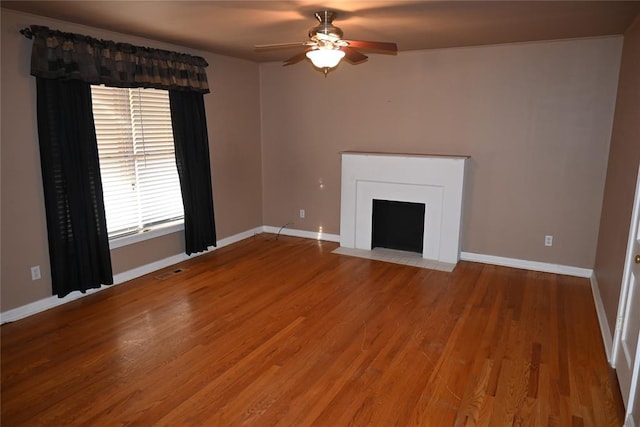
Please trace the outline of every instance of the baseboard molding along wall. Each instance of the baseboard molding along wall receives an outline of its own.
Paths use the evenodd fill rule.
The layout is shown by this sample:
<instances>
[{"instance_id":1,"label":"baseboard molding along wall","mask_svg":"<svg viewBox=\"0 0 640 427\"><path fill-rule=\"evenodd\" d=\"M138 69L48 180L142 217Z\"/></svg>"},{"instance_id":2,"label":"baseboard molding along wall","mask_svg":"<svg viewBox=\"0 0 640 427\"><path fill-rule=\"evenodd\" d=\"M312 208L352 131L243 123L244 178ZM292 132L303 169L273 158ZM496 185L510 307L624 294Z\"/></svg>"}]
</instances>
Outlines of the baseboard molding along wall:
<instances>
[{"instance_id":1,"label":"baseboard molding along wall","mask_svg":"<svg viewBox=\"0 0 640 427\"><path fill-rule=\"evenodd\" d=\"M613 360L611 360L611 356L613 348L613 341L611 332L608 323L604 306L599 289L596 277L594 272L590 278L592 292L597 315L604 345L607 359L613 368Z\"/></svg>"},{"instance_id":2,"label":"baseboard molding along wall","mask_svg":"<svg viewBox=\"0 0 640 427\"><path fill-rule=\"evenodd\" d=\"M55 295L0 313L0 324L15 321L49 309L104 290L144 275L210 252L213 250L227 246L255 235L263 232L263 227L258 227L217 241L217 247L211 247L207 252L201 252L190 256L183 253L169 257L114 275L114 283L110 285L88 290L84 294L79 291L75 291L60 299Z\"/></svg>"},{"instance_id":3,"label":"baseboard molding along wall","mask_svg":"<svg viewBox=\"0 0 640 427\"><path fill-rule=\"evenodd\" d=\"M301 230L287 228L286 225L281 227L269 226L262 226L264 232L269 233L291 236L311 239L328 241L335 242L340 242L340 235L324 233L322 231L316 232Z\"/></svg>"},{"instance_id":4,"label":"baseboard molding along wall","mask_svg":"<svg viewBox=\"0 0 640 427\"><path fill-rule=\"evenodd\" d=\"M636 427L636 424L634 420L633 414L628 414L623 427Z\"/></svg>"},{"instance_id":5,"label":"baseboard molding along wall","mask_svg":"<svg viewBox=\"0 0 640 427\"><path fill-rule=\"evenodd\" d=\"M591 278L594 270L584 268L547 263L509 258L466 252L461 252L460 259L466 261L470 261L509 267L536 271L573 276L587 278Z\"/></svg>"},{"instance_id":6,"label":"baseboard molding along wall","mask_svg":"<svg viewBox=\"0 0 640 427\"><path fill-rule=\"evenodd\" d=\"M179 254L160 260L114 275L114 284L95 289L88 290L85 294L78 291L73 292L63 298L53 296L0 313L0 323L12 322L100 291L172 265L229 245L263 232L325 241L340 242L340 236L336 234L323 233L322 231L316 232L273 226L260 226L220 240L217 247L201 253L190 256ZM530 270L583 277L592 279L592 289L597 289L593 275L593 271L589 269L501 257L465 252L461 252L461 260L477 262ZM609 333L605 338L605 333L609 332L608 328L603 328L604 311L598 292L593 291L606 349L608 356L612 341Z\"/></svg>"}]
</instances>

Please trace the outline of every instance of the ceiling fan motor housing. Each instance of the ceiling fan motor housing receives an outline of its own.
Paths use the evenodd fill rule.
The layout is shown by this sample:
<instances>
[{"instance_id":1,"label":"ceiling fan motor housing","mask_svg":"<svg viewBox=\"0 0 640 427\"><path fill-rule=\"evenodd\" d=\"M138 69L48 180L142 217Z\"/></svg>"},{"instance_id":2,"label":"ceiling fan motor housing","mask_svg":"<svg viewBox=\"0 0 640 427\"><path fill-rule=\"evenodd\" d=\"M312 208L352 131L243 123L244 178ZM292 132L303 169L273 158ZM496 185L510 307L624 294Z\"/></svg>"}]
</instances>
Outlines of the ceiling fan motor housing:
<instances>
[{"instance_id":1,"label":"ceiling fan motor housing","mask_svg":"<svg viewBox=\"0 0 640 427\"><path fill-rule=\"evenodd\" d=\"M332 21L336 18L336 13L332 11L319 11L314 14L316 18L320 23L319 25L314 27L310 29L308 34L310 38L314 37L318 34L322 34L333 38L340 39L343 35L343 31L338 27L332 25Z\"/></svg>"}]
</instances>

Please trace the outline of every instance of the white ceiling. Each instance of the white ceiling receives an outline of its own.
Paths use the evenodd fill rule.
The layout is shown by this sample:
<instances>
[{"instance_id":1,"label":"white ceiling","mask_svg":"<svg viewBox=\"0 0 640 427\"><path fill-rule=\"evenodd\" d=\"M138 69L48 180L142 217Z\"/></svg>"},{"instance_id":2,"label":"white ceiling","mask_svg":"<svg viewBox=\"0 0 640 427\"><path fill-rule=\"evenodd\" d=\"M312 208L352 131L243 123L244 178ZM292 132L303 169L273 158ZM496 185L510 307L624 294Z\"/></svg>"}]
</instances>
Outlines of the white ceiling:
<instances>
[{"instance_id":1,"label":"white ceiling","mask_svg":"<svg viewBox=\"0 0 640 427\"><path fill-rule=\"evenodd\" d=\"M396 42L400 51L569 38L622 34L631 24L640 11L640 1L391 1L387 0L351 1L235 1L2 1L2 7L166 42L261 62L283 60L297 53L296 48L256 50L253 45L302 41L306 40L308 30L317 24L313 15L316 10L329 9L339 12L334 24L343 30L345 39Z\"/></svg>"}]
</instances>

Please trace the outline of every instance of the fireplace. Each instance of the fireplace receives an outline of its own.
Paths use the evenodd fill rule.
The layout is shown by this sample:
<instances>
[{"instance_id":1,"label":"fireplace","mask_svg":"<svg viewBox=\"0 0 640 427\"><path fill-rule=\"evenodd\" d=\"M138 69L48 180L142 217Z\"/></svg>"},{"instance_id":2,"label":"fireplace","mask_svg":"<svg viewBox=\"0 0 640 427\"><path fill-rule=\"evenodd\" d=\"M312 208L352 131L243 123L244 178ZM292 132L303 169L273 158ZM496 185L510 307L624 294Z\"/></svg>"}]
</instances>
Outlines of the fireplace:
<instances>
[{"instance_id":1,"label":"fireplace","mask_svg":"<svg viewBox=\"0 0 640 427\"><path fill-rule=\"evenodd\" d=\"M436 156L343 152L342 159L340 247L369 250L373 247L373 220L374 200L416 204L424 205L422 235L422 258L455 265L459 259L464 175L467 156Z\"/></svg>"},{"instance_id":2,"label":"fireplace","mask_svg":"<svg viewBox=\"0 0 640 427\"><path fill-rule=\"evenodd\" d=\"M372 210L372 236L371 249L378 247L383 248L400 250L422 254L423 250L425 206L423 203L417 203L374 199Z\"/></svg>"}]
</instances>

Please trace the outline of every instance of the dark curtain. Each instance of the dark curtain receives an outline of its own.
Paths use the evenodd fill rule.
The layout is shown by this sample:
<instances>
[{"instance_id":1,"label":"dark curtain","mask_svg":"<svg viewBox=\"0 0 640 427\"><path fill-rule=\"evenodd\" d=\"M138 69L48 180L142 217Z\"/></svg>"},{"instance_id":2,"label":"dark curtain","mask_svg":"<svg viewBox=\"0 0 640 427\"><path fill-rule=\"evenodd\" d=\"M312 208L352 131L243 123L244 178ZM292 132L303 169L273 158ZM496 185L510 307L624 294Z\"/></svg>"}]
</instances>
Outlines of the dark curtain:
<instances>
[{"instance_id":1,"label":"dark curtain","mask_svg":"<svg viewBox=\"0 0 640 427\"><path fill-rule=\"evenodd\" d=\"M113 283L91 98L90 83L121 87L148 87L168 90L170 95L177 164L184 205L186 254L203 251L216 244L207 132L202 94L210 92L206 72L207 62L201 57L98 39L80 34L66 33L35 25L22 34L34 36L30 73L37 78L38 112L38 126L54 294L62 297L72 291L94 288Z\"/></svg>"},{"instance_id":2,"label":"dark curtain","mask_svg":"<svg viewBox=\"0 0 640 427\"><path fill-rule=\"evenodd\" d=\"M203 94L198 92L191 92L171 90L169 94L175 149L176 160L184 207L184 220L186 253L190 254L207 250L208 246L216 246L216 238L212 192L208 138Z\"/></svg>"},{"instance_id":3,"label":"dark curtain","mask_svg":"<svg viewBox=\"0 0 640 427\"><path fill-rule=\"evenodd\" d=\"M53 293L63 297L76 289L84 292L88 289L97 288L104 284L112 284L113 280L105 216L96 137L93 117L90 84L75 80L50 80L37 77L37 118L51 266Z\"/></svg>"}]
</instances>

